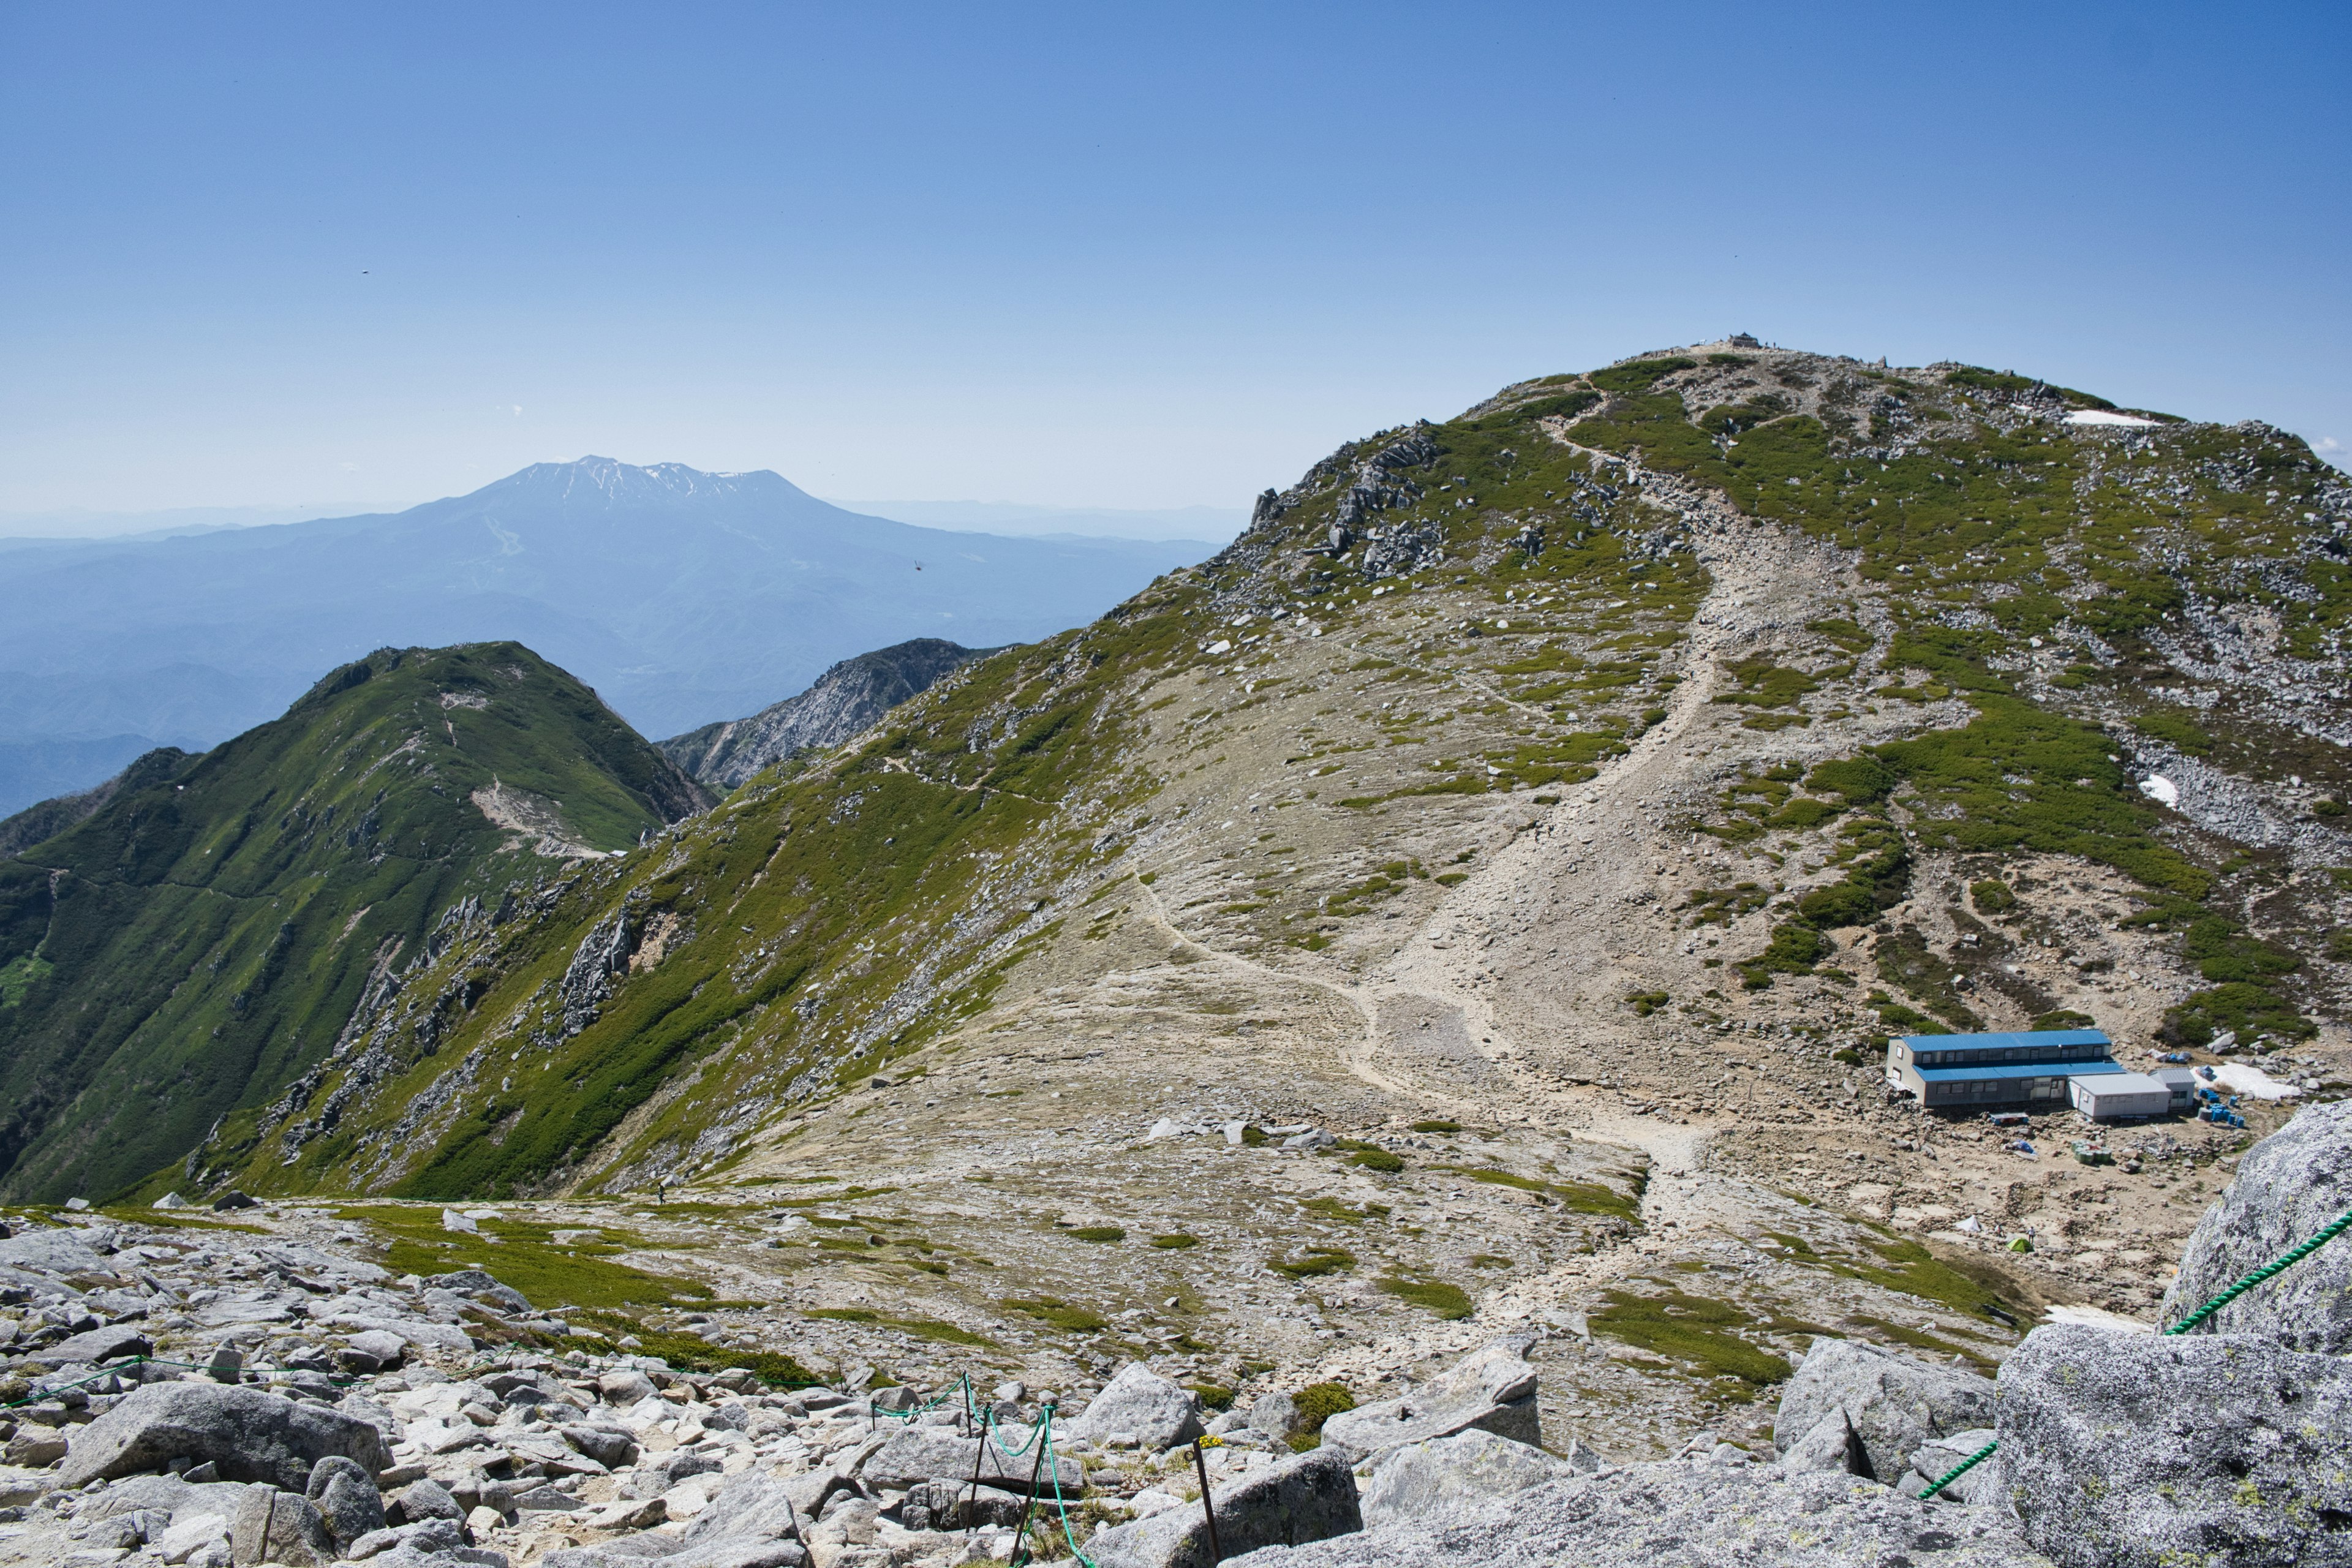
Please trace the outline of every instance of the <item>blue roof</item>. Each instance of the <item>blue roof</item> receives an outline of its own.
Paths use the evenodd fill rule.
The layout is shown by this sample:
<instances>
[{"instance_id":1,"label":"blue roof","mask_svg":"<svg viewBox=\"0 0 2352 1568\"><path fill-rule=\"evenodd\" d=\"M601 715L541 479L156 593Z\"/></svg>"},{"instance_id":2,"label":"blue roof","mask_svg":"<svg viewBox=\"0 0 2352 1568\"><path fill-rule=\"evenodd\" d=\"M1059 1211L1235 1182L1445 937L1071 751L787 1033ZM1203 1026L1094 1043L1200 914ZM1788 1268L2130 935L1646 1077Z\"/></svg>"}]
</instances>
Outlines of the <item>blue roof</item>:
<instances>
[{"instance_id":1,"label":"blue roof","mask_svg":"<svg viewBox=\"0 0 2352 1568\"><path fill-rule=\"evenodd\" d=\"M1916 1050L1992 1049L2059 1046L2093 1046L2108 1048L2113 1044L2104 1032L2094 1029L1911 1036L1898 1037L1904 1044Z\"/></svg>"},{"instance_id":2,"label":"blue roof","mask_svg":"<svg viewBox=\"0 0 2352 1568\"><path fill-rule=\"evenodd\" d=\"M1935 1082L2086 1076L2124 1072L2123 1067L2110 1059L2102 1058L2090 1060L1989 1064L1971 1066L1912 1068L1926 1082Z\"/></svg>"}]
</instances>

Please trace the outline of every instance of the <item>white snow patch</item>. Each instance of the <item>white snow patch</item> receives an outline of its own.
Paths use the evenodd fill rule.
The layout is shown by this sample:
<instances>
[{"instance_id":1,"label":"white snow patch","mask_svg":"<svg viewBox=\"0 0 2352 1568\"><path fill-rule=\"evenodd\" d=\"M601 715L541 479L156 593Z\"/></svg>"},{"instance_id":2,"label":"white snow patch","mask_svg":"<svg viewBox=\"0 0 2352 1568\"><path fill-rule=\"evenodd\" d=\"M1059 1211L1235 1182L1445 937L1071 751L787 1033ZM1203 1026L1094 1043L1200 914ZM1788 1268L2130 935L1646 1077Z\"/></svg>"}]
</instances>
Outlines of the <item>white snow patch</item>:
<instances>
[{"instance_id":1,"label":"white snow patch","mask_svg":"<svg viewBox=\"0 0 2352 1568\"><path fill-rule=\"evenodd\" d=\"M2303 1091L2294 1085L2272 1079L2260 1068L2248 1063L2229 1063L2216 1068L2214 1081L2240 1093L2266 1100L2274 1100L2301 1096Z\"/></svg>"},{"instance_id":2,"label":"white snow patch","mask_svg":"<svg viewBox=\"0 0 2352 1568\"><path fill-rule=\"evenodd\" d=\"M2161 775L2152 775L2140 781L2137 787L2144 795L2168 807L2178 807L2179 795L2178 787L2174 782Z\"/></svg>"},{"instance_id":3,"label":"white snow patch","mask_svg":"<svg viewBox=\"0 0 2352 1568\"><path fill-rule=\"evenodd\" d=\"M2066 416L2065 421L2068 425L2137 427L2153 427L2159 422L2148 418L2112 411L2085 409L2074 411Z\"/></svg>"}]
</instances>

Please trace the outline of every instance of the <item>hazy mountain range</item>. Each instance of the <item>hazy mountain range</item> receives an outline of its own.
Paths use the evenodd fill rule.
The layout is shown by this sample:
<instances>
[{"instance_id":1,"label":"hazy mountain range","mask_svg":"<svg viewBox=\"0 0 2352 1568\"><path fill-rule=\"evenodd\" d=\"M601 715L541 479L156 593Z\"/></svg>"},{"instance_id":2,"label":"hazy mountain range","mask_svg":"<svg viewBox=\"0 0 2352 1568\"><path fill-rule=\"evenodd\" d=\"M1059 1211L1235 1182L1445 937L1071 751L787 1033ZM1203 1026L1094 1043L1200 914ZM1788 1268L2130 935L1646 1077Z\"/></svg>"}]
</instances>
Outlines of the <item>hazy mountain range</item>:
<instances>
[{"instance_id":1,"label":"hazy mountain range","mask_svg":"<svg viewBox=\"0 0 2352 1568\"><path fill-rule=\"evenodd\" d=\"M1083 621L1213 546L1164 541L1008 538L931 530L852 512L814 499L772 471L716 475L673 464L642 467L593 458L532 467L474 492L400 511L137 540L17 542L0 551L0 591L10 609L0 627L0 812L96 783L154 744L202 749L275 715L326 670L380 647L519 638L578 675L643 733L662 735L761 710L843 658L924 635L984 647L1033 639Z\"/></svg>"}]
</instances>

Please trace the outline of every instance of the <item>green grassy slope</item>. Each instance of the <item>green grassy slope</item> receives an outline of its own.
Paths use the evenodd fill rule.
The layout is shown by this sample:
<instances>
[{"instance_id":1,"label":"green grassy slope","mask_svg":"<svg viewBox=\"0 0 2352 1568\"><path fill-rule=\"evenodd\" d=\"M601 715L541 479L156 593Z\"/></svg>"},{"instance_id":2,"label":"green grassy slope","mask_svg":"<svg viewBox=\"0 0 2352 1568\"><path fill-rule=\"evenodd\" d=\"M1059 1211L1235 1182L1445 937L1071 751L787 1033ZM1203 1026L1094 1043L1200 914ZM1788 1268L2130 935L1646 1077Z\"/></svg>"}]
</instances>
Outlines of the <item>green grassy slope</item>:
<instances>
[{"instance_id":1,"label":"green grassy slope","mask_svg":"<svg viewBox=\"0 0 2352 1568\"><path fill-rule=\"evenodd\" d=\"M1720 493L1743 512L1852 549L1891 642L1841 619L1812 628L1853 669L1870 662L1876 702L1969 701L1975 719L1826 769L1761 778L1759 801L1727 800L1719 830L1737 835L1751 805L1781 826L1851 813L1853 885L1795 911L1774 952L1801 968L1812 931L1866 919L1908 875L1906 847L2079 855L2119 868L2147 889L2143 920L2176 929L2213 984L2174 1013L2184 1038L2223 1026L2307 1028L2305 962L2288 937L2249 935L2250 910L2279 891L2283 861L2188 830L2137 793L2118 738L2187 663L2245 664L2230 616L2267 616L2277 627L2264 677L2340 691L2340 643L2352 595L2339 537L2352 495L2294 438L2259 426L2076 427L2063 416L2098 399L1965 366L1895 373L1846 361L1720 353L1651 360L1519 384L1448 424L1396 428L1344 447L1262 509L1250 531L1205 566L1174 574L1091 626L989 658L896 711L880 739L784 779L770 773L642 852L551 885L511 921L457 927L429 971L364 1014L370 1050L318 1080L333 1125L222 1142L205 1157L217 1178L282 1189L369 1188L429 1197L502 1194L721 1164L747 1133L972 1017L1012 967L1053 936L1150 815L1160 781L1138 765L1146 694L1188 666L1254 667L1242 616L1298 612L1342 632L1397 627L1385 590L1403 578L1489 595L1494 616L1452 639L1504 637L1513 602L1571 593L1609 618L1603 659L1521 642L1488 673L1523 711L1496 718L1491 749L1406 795L1577 783L1653 721L1675 677L1661 670L1706 589L1681 518L1647 500L1619 458ZM2252 757L2294 759L2318 788L2352 787L2338 752L2276 706L2247 701L2198 721ZM1751 659L1727 695L1759 731L1801 722L1788 700L1822 674ZM2073 663L2028 657L2034 637Z\"/></svg>"},{"instance_id":2,"label":"green grassy slope","mask_svg":"<svg viewBox=\"0 0 2352 1568\"><path fill-rule=\"evenodd\" d=\"M331 673L282 717L196 758L144 758L94 816L0 863L0 1190L17 1199L110 1194L179 1159L217 1128L229 1136L332 1049L365 989L389 989L432 948L436 925L463 900L494 907L567 858L546 836L499 827L471 798L488 785L556 836L601 853L620 849L698 804L695 786L575 680L516 644L484 644L443 650L385 650Z\"/></svg>"}]
</instances>

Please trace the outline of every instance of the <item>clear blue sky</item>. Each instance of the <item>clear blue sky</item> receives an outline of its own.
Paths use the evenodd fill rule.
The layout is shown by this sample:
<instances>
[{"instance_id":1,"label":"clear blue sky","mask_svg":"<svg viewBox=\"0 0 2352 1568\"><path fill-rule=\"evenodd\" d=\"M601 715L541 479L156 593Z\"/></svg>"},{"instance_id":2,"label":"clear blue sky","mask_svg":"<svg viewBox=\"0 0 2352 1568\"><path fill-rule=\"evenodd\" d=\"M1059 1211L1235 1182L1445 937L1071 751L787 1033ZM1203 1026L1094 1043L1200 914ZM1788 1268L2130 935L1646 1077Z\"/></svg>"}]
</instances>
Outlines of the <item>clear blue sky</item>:
<instances>
[{"instance_id":1,"label":"clear blue sky","mask_svg":"<svg viewBox=\"0 0 2352 1568\"><path fill-rule=\"evenodd\" d=\"M2212 418L2256 417L2352 447L2347 100L2352 6L2312 5L992 5L186 4L8 4L0 28L0 510L421 499L467 489L530 461L583 455L779 470L818 493L1142 507L1239 503L1354 435L1413 416L1444 417L1508 381L1744 329L1777 342L1916 364L1949 357L2038 374L2128 403Z\"/></svg>"}]
</instances>

